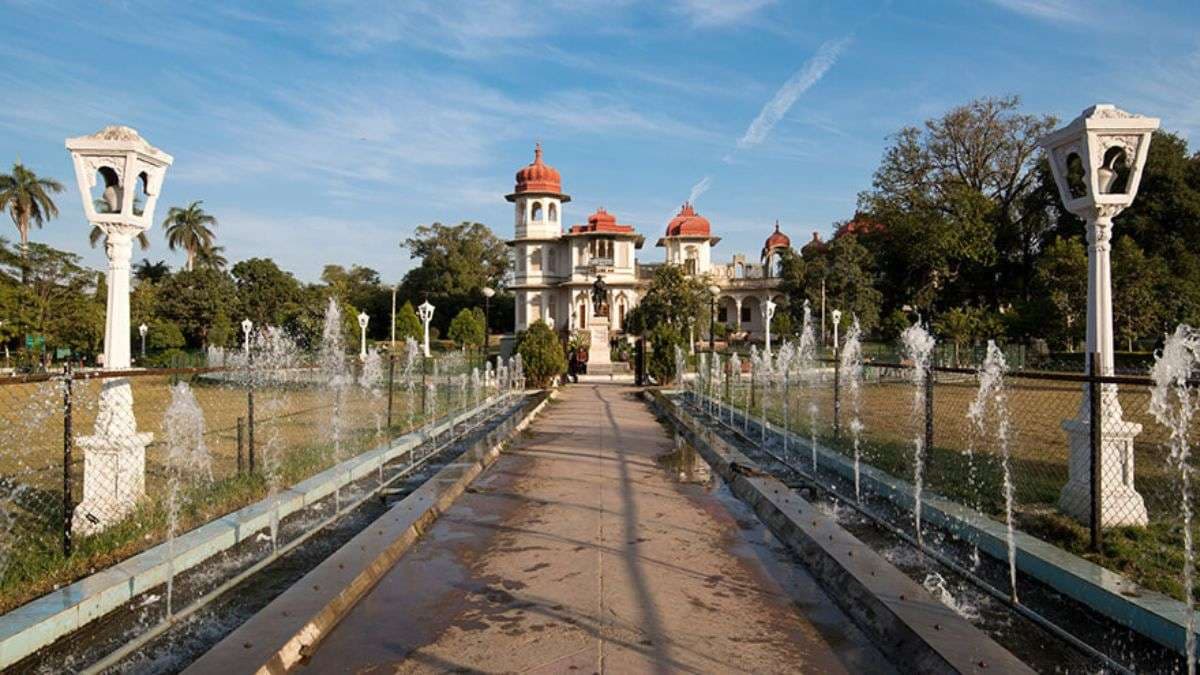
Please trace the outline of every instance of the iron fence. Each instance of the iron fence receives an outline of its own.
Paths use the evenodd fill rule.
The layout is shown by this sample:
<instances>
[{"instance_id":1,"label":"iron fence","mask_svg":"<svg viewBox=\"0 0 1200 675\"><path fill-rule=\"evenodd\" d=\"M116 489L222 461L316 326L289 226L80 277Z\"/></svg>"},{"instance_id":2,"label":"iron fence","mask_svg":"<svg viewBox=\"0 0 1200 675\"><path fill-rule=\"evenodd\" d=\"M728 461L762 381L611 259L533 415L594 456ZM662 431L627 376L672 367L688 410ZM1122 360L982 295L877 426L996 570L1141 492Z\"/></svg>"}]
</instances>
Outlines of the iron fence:
<instances>
[{"instance_id":1,"label":"iron fence","mask_svg":"<svg viewBox=\"0 0 1200 675\"><path fill-rule=\"evenodd\" d=\"M980 388L980 370L945 366L929 366L923 378L915 378L912 363L866 360L856 403L837 359L820 359L806 370L758 372L749 360L742 361L739 374L730 372L729 359L722 359L718 371L707 358L688 384L696 393L720 403L731 424L758 431L762 419L841 454L849 463L857 455L861 462L909 485L921 484L926 496L946 498L1004 522L1006 518L1006 471L1011 488L1014 527L1128 576L1148 588L1183 598L1182 468L1169 452L1170 430L1158 422L1149 409L1154 382L1148 377L1017 370L1004 373L1003 388ZM1194 504L1198 495L1193 483L1188 491ZM797 442L790 451L802 452Z\"/></svg>"},{"instance_id":2,"label":"iron fence","mask_svg":"<svg viewBox=\"0 0 1200 675\"><path fill-rule=\"evenodd\" d=\"M500 383L491 370L460 352L427 359L390 356L356 365L334 379L317 366L299 362L256 365L246 360L229 366L121 371L76 371L67 366L61 372L0 378L0 613L105 566L110 565L164 541L170 528L181 533L235 510L406 433L480 403Z\"/></svg>"}]
</instances>

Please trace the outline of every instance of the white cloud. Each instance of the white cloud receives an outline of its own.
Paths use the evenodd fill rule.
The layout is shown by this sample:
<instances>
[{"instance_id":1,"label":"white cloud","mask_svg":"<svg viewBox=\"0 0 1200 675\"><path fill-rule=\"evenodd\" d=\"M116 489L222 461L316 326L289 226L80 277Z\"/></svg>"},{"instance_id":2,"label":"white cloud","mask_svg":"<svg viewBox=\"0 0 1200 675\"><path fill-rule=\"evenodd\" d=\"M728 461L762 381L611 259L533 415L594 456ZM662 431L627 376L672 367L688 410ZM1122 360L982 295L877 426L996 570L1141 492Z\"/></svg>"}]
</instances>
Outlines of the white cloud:
<instances>
[{"instance_id":1,"label":"white cloud","mask_svg":"<svg viewBox=\"0 0 1200 675\"><path fill-rule=\"evenodd\" d=\"M737 143L739 148L753 147L763 142L777 123L785 116L797 99L820 80L836 62L843 51L850 41L848 37L834 41L829 41L821 45L816 54L805 63L793 76L788 79L765 105Z\"/></svg>"},{"instance_id":2,"label":"white cloud","mask_svg":"<svg viewBox=\"0 0 1200 675\"><path fill-rule=\"evenodd\" d=\"M774 0L679 0L676 6L676 10L688 18L692 25L699 28L706 28L731 25L744 22L754 17L760 10L774 2Z\"/></svg>"},{"instance_id":3,"label":"white cloud","mask_svg":"<svg viewBox=\"0 0 1200 675\"><path fill-rule=\"evenodd\" d=\"M1042 20L1072 23L1079 22L1092 11L1086 6L1082 5L1076 0L989 0L994 4L1007 10Z\"/></svg>"},{"instance_id":4,"label":"white cloud","mask_svg":"<svg viewBox=\"0 0 1200 675\"><path fill-rule=\"evenodd\" d=\"M699 197L709 190L712 184L712 176L706 175L692 187L687 201L694 204Z\"/></svg>"}]
</instances>

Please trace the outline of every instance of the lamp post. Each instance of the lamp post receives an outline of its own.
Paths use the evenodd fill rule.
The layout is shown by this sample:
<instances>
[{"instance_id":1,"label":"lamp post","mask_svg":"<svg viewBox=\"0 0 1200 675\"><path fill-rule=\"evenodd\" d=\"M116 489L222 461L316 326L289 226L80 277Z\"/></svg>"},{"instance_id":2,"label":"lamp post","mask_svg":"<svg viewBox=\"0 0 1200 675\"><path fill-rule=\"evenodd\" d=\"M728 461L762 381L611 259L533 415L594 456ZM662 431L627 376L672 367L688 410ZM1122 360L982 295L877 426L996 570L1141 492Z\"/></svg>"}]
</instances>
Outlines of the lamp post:
<instances>
[{"instance_id":1,"label":"lamp post","mask_svg":"<svg viewBox=\"0 0 1200 675\"><path fill-rule=\"evenodd\" d=\"M152 226L154 211L167 169L174 158L149 144L132 127L108 126L95 134L67 139L65 145L70 152L87 222L103 231L108 264L104 356L107 370L130 369L130 264L133 240ZM145 490L145 448L153 435L137 430L131 386L127 378L107 379L101 389L93 436L79 437L76 444L85 451L83 497L72 515L72 531L86 535L103 530L132 513Z\"/></svg>"},{"instance_id":2,"label":"lamp post","mask_svg":"<svg viewBox=\"0 0 1200 675\"><path fill-rule=\"evenodd\" d=\"M241 322L241 326L244 336L244 353L249 356L250 348L250 337L253 326L253 322L247 318Z\"/></svg>"},{"instance_id":3,"label":"lamp post","mask_svg":"<svg viewBox=\"0 0 1200 675\"><path fill-rule=\"evenodd\" d=\"M493 288L485 286L481 291L485 299L485 346L486 348L487 337L489 334L490 314L490 299L494 296L496 291Z\"/></svg>"},{"instance_id":4,"label":"lamp post","mask_svg":"<svg viewBox=\"0 0 1200 675\"><path fill-rule=\"evenodd\" d=\"M145 341L148 330L148 327L144 322L138 326L138 330L140 337L140 358L145 359L146 352L145 349Z\"/></svg>"},{"instance_id":5,"label":"lamp post","mask_svg":"<svg viewBox=\"0 0 1200 675\"><path fill-rule=\"evenodd\" d=\"M429 336L429 325L433 315L435 308L427 299L418 307L418 314L424 325L424 330L423 353L426 358L430 357Z\"/></svg>"},{"instance_id":6,"label":"lamp post","mask_svg":"<svg viewBox=\"0 0 1200 675\"><path fill-rule=\"evenodd\" d=\"M776 309L776 304L769 297L761 305L762 316L764 320L765 336L765 354L771 355L771 335L770 324Z\"/></svg>"},{"instance_id":7,"label":"lamp post","mask_svg":"<svg viewBox=\"0 0 1200 675\"><path fill-rule=\"evenodd\" d=\"M1114 368L1110 244L1114 217L1131 204L1137 191L1153 131L1159 127L1159 119L1133 115L1105 103L1087 108L1076 120L1042 138L1038 143L1045 149L1064 208L1086 222L1088 248L1087 341L1086 369L1091 373L1111 377ZM1143 499L1134 486L1134 438L1141 432L1141 425L1124 419L1115 384L1106 383L1099 386L1097 466L1093 468L1091 387L1086 384L1079 415L1062 423L1070 441L1069 478L1060 495L1059 506L1066 513L1084 523L1091 523L1097 496L1099 522L1094 528L1146 524L1148 519ZM1093 496L1093 476L1098 477L1099 486Z\"/></svg>"},{"instance_id":8,"label":"lamp post","mask_svg":"<svg viewBox=\"0 0 1200 675\"><path fill-rule=\"evenodd\" d=\"M840 309L833 309L831 313L833 333L833 346L835 355L839 348L839 326L842 313Z\"/></svg>"},{"instance_id":9,"label":"lamp post","mask_svg":"<svg viewBox=\"0 0 1200 675\"><path fill-rule=\"evenodd\" d=\"M398 287L398 283L393 285L391 297L391 315L390 338L390 342L389 355L395 355L395 338L396 316L396 300Z\"/></svg>"},{"instance_id":10,"label":"lamp post","mask_svg":"<svg viewBox=\"0 0 1200 675\"><path fill-rule=\"evenodd\" d=\"M710 352L715 352L715 336L716 314L716 309L715 304L721 290L719 286L714 284L707 287L710 294Z\"/></svg>"},{"instance_id":11,"label":"lamp post","mask_svg":"<svg viewBox=\"0 0 1200 675\"><path fill-rule=\"evenodd\" d=\"M365 361L367 355L366 348L366 331L369 321L369 316L364 312L360 312L357 316L358 323L360 328L360 361Z\"/></svg>"}]
</instances>

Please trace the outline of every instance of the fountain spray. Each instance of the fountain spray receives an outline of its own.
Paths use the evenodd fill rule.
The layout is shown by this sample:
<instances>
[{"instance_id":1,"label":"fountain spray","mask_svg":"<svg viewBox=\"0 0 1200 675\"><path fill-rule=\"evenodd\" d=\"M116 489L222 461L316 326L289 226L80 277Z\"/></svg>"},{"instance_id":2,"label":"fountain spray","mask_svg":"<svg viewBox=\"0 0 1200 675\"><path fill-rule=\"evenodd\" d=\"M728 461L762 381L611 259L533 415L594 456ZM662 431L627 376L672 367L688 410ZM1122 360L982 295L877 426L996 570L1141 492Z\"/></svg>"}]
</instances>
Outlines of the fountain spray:
<instances>
[{"instance_id":1,"label":"fountain spray","mask_svg":"<svg viewBox=\"0 0 1200 675\"><path fill-rule=\"evenodd\" d=\"M985 437L989 411L995 420L995 438L1001 458L1005 504L1007 549L1009 568L1011 599L1014 604L1018 602L1014 516L1014 486L1011 474L1010 457L1010 416L1003 378L1008 368L1002 351L993 341L989 340L985 359L978 372L979 386L976 397L969 406L968 415L976 432L981 438Z\"/></svg>"},{"instance_id":2,"label":"fountain spray","mask_svg":"<svg viewBox=\"0 0 1200 675\"><path fill-rule=\"evenodd\" d=\"M1190 448L1188 434L1199 401L1188 388L1188 380L1200 364L1200 335L1188 325L1180 325L1167 338L1161 351L1157 356L1150 374L1155 383L1149 406L1152 416L1170 430L1169 447L1169 460L1178 467L1180 479L1180 499L1183 522L1184 552L1183 581L1187 617L1186 634L1186 659L1188 675L1194 675L1196 670L1196 649L1194 599L1194 559L1192 525Z\"/></svg>"},{"instance_id":3,"label":"fountain spray","mask_svg":"<svg viewBox=\"0 0 1200 675\"><path fill-rule=\"evenodd\" d=\"M861 330L858 318L855 316L845 338L840 357L841 386L845 393L844 398L849 405L851 417L849 427L851 434L854 462L854 488L856 501L861 503L860 473L861 467L860 439L863 426L860 419L861 407L861 392L863 377L863 364L861 344Z\"/></svg>"},{"instance_id":4,"label":"fountain spray","mask_svg":"<svg viewBox=\"0 0 1200 675\"><path fill-rule=\"evenodd\" d=\"M914 521L918 547L923 550L923 537L921 525L924 457L925 453L923 427L922 423L925 404L925 384L935 340L921 324L919 320L904 331L901 336L906 357L913 365L910 375L913 386L913 400L912 417L916 431L913 442L914 450Z\"/></svg>"}]
</instances>

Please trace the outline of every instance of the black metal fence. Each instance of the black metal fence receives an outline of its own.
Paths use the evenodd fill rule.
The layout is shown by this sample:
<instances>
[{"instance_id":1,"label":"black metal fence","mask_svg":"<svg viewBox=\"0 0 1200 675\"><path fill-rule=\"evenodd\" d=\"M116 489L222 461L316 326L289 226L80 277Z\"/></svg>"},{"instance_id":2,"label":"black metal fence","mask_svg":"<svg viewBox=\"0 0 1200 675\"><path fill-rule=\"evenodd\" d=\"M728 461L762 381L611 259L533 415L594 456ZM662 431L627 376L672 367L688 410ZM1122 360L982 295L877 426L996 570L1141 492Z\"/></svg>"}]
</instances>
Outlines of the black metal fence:
<instances>
[{"instance_id":1,"label":"black metal fence","mask_svg":"<svg viewBox=\"0 0 1200 675\"><path fill-rule=\"evenodd\" d=\"M104 565L112 564L162 541L170 508L177 506L181 532L260 499L270 488L286 487L443 416L479 403L496 383L461 353L452 354L407 362L402 356L386 357L373 369L359 366L333 386L315 366L298 366L272 371L235 366L176 369L80 372L67 367L57 373L0 378L0 613ZM166 493L173 480L183 487L178 505L167 505ZM195 439L172 443L171 434L194 433ZM129 471L128 462L144 463L144 471ZM182 445L194 456L178 457Z\"/></svg>"},{"instance_id":2,"label":"black metal fence","mask_svg":"<svg viewBox=\"0 0 1200 675\"><path fill-rule=\"evenodd\" d=\"M862 462L912 485L919 466L924 489L1003 521L1005 517L1005 463L1013 490L1015 527L1118 571L1155 590L1182 597L1182 467L1169 456L1170 431L1149 412L1153 381L1146 377L1016 370L1004 374L1004 389L981 392L979 371L968 368L929 366L923 378L914 377L912 363L866 361L856 402L837 359L823 359L804 370L758 372L747 359L738 374L730 372L728 359L723 359L719 371L702 372L688 385L721 402L734 425L763 419L852 459L856 451Z\"/></svg>"}]
</instances>

